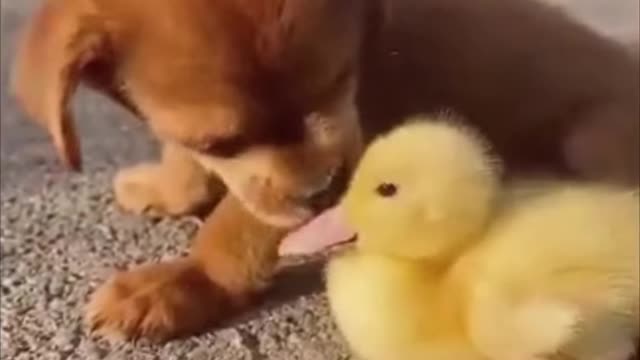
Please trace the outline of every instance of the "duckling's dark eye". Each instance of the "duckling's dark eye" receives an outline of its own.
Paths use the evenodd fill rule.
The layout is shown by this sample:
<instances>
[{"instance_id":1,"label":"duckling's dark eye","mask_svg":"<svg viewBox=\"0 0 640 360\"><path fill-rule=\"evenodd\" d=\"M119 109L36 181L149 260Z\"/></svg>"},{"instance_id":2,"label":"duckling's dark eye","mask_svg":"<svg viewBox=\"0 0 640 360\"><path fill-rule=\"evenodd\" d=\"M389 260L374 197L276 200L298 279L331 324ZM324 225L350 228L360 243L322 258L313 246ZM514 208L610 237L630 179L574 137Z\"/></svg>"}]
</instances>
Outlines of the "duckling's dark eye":
<instances>
[{"instance_id":1,"label":"duckling's dark eye","mask_svg":"<svg viewBox=\"0 0 640 360\"><path fill-rule=\"evenodd\" d=\"M392 197L397 194L398 189L396 185L392 183L382 183L376 187L376 193L383 197Z\"/></svg>"}]
</instances>

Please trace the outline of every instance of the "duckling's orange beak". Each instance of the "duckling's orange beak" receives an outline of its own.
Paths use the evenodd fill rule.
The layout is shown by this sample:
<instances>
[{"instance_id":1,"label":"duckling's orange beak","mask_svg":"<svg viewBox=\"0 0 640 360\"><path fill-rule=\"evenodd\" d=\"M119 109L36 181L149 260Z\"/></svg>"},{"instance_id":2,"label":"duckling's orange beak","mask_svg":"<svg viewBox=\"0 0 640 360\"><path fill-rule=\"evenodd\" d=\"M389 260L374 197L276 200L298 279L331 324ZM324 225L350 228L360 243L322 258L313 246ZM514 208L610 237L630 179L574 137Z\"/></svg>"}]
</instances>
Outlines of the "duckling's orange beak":
<instances>
[{"instance_id":1,"label":"duckling's orange beak","mask_svg":"<svg viewBox=\"0 0 640 360\"><path fill-rule=\"evenodd\" d=\"M356 232L348 225L340 205L325 211L309 222L286 236L281 243L279 250L280 255L305 255L312 254L349 241L355 239Z\"/></svg>"}]
</instances>

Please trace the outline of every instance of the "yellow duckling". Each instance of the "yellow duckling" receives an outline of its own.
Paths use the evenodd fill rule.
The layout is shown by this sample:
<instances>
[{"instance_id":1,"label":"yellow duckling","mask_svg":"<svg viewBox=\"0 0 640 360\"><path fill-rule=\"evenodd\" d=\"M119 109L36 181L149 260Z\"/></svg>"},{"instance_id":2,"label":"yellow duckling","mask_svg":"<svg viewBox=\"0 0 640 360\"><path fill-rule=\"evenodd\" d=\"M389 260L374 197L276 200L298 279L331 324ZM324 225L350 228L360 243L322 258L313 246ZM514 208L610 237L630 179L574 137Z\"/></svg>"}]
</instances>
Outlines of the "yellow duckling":
<instances>
[{"instance_id":1,"label":"yellow duckling","mask_svg":"<svg viewBox=\"0 0 640 360\"><path fill-rule=\"evenodd\" d=\"M639 241L640 213L637 193L603 186L570 184L514 185L505 190L500 183L497 169L481 139L463 128L439 121L414 121L377 140L367 149L341 205L319 220L325 228L336 227L342 217L358 232L356 248L332 259L328 267L327 276L330 305L338 326L356 354L366 360L531 360L535 359L608 360L625 360L638 333Z\"/></svg>"},{"instance_id":2,"label":"yellow duckling","mask_svg":"<svg viewBox=\"0 0 640 360\"><path fill-rule=\"evenodd\" d=\"M339 328L356 354L366 360L478 360L487 359L475 350L466 334L464 286L451 276L452 265L466 247L481 237L488 222L492 218L499 187L498 175L479 138L444 123L415 122L399 128L374 142L367 150L354 176L349 190L342 203L344 213L358 233L357 248L333 259L327 269L328 291L331 307Z\"/></svg>"}]
</instances>

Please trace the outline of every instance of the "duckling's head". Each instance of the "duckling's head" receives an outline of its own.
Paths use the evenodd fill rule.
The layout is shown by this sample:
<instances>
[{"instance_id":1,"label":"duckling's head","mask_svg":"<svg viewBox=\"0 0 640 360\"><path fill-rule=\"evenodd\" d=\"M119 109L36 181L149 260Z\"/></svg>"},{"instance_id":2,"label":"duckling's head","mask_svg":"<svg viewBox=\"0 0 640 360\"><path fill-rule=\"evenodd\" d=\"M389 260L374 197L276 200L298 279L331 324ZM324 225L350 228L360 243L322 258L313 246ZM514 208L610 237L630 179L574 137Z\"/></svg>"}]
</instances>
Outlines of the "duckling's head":
<instances>
[{"instance_id":1,"label":"duckling's head","mask_svg":"<svg viewBox=\"0 0 640 360\"><path fill-rule=\"evenodd\" d=\"M498 165L489 154L488 148L482 138L469 129L448 120L448 115L428 117L424 116L412 119L406 124L375 140L365 152L342 203L347 222L358 232L358 246L360 250L416 259L435 258L453 254L482 231L492 212L499 183Z\"/></svg>"}]
</instances>

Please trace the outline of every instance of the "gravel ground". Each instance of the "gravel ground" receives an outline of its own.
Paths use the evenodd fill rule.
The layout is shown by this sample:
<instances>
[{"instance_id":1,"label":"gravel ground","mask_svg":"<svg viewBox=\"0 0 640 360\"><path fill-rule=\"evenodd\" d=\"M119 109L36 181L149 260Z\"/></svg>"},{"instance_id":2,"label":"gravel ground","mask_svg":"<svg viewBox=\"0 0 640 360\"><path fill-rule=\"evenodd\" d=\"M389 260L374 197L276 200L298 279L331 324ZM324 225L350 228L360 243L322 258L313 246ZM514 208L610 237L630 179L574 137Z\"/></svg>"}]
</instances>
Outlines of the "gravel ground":
<instances>
[{"instance_id":1,"label":"gravel ground","mask_svg":"<svg viewBox=\"0 0 640 360\"><path fill-rule=\"evenodd\" d=\"M83 174L67 174L60 169L42 132L25 120L7 94L8 64L13 52L16 29L37 2L33 0L1 0L0 104L2 108L0 157L1 163L0 190L1 195L0 236L1 253L0 360L111 359L115 360L226 359L279 360L283 359L328 360L348 359L344 345L329 317L320 279L318 263L294 268L282 276L267 303L255 312L222 328L204 335L160 346L147 344L109 344L88 338L81 323L82 307L90 291L104 279L114 268L175 255L186 249L189 236L197 229L193 219L152 221L124 214L114 208L109 183L115 169L152 156L157 150L140 125L97 95L82 92L75 105L83 140L86 170ZM610 36L637 40L638 24L638 0L547 0L572 6L579 2L575 13Z\"/></svg>"}]
</instances>

